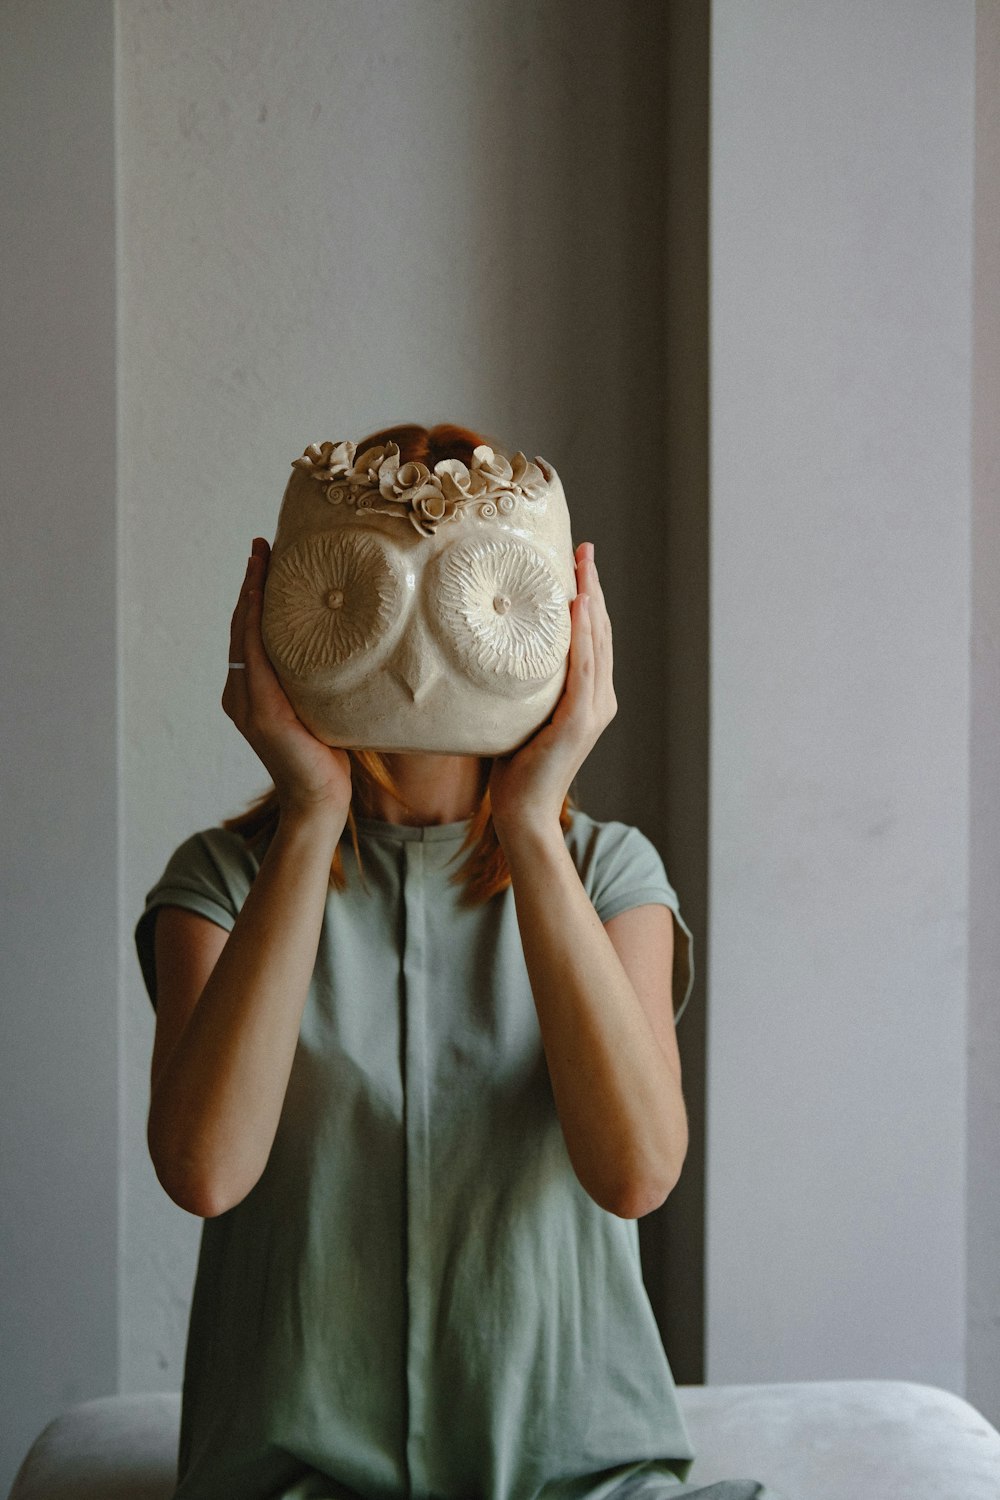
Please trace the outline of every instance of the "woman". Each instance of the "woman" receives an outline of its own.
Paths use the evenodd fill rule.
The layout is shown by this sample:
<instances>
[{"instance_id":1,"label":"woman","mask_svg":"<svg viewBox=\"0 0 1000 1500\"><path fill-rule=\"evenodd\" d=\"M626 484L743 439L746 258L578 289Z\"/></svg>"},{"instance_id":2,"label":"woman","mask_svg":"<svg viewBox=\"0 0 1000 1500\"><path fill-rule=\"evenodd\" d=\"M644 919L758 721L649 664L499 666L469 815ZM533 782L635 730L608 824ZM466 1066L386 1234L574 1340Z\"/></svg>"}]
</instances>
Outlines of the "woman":
<instances>
[{"instance_id":1,"label":"woman","mask_svg":"<svg viewBox=\"0 0 1000 1500\"><path fill-rule=\"evenodd\" d=\"M511 757L373 755L327 747L296 718L263 649L260 615L270 549L256 538L232 621L224 708L269 771L275 789L254 812L182 844L149 897L136 939L156 1013L148 1139L158 1178L176 1203L205 1219L185 1366L178 1500L421 1495L503 1500L612 1495L763 1496L759 1485L685 1486L693 1455L641 1280L634 1220L663 1203L681 1172L688 1139L671 992L675 938L686 1001L691 981L690 936L656 851L637 830L571 810L570 785L614 712L611 628L590 543L578 546L567 685L549 722ZM460 429L403 427L363 442L398 440L404 460L465 459L480 437Z\"/></svg>"}]
</instances>

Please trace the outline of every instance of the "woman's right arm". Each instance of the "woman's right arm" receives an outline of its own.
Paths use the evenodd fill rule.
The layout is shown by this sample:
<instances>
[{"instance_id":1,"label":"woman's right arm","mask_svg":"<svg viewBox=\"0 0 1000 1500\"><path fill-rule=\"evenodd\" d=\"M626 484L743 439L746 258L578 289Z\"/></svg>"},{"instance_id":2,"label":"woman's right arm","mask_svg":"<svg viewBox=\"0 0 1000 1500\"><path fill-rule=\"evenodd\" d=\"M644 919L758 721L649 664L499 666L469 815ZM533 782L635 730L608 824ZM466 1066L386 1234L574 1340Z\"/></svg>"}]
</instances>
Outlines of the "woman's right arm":
<instances>
[{"instance_id":1,"label":"woman's right arm","mask_svg":"<svg viewBox=\"0 0 1000 1500\"><path fill-rule=\"evenodd\" d=\"M261 602L267 563L267 544L256 541L232 624L230 659L247 663L244 671L230 672L222 705L263 761L275 782L280 806L278 826L230 934L206 919L176 907L163 907L156 920L157 1026L153 1057L147 1140L157 1176L171 1198L188 1211L206 1218L223 1212L246 1196L264 1170L277 1129L316 956L328 891L331 863L350 805L350 764L347 755L316 740L294 714L267 659L260 633Z\"/></svg>"}]
</instances>

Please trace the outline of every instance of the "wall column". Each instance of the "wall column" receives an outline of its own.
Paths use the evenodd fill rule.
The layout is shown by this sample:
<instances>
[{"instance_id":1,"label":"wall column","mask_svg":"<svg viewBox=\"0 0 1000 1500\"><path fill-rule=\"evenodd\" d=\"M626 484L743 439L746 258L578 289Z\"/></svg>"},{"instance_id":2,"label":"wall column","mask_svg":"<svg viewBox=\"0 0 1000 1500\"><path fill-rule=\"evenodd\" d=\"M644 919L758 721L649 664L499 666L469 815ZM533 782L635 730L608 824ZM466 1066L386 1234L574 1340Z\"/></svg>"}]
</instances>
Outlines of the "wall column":
<instances>
[{"instance_id":1,"label":"wall column","mask_svg":"<svg viewBox=\"0 0 1000 1500\"><path fill-rule=\"evenodd\" d=\"M997 297L1000 266L1000 6L980 0L976 10L976 131L973 396L971 581L970 896L968 1166L967 1172L968 1284L968 1399L1000 1427L1000 1197L996 1190L1000 1143L1000 740L1000 430L1000 309Z\"/></svg>"},{"instance_id":2,"label":"wall column","mask_svg":"<svg viewBox=\"0 0 1000 1500\"><path fill-rule=\"evenodd\" d=\"M969 949L971 300L976 9L971 0L800 5L781 0L715 0L712 23L711 348L712 637L710 899L712 981L708 1047L707 1377L711 1382L869 1377L908 1378L964 1390L966 1066Z\"/></svg>"},{"instance_id":3,"label":"wall column","mask_svg":"<svg viewBox=\"0 0 1000 1500\"><path fill-rule=\"evenodd\" d=\"M35 0L4 6L4 44L0 51L0 130L4 144L0 198L6 205L1 335L7 373L0 452L5 494L0 600L4 654L0 787L5 849L0 897L0 995L5 1044L0 1051L0 1195L4 1252L0 1259L0 1341L7 1379L0 1442L0 1493L6 1493L20 1459L42 1426L68 1404L116 1390L118 1305L118 1127L116 506L114 108L114 7L110 0Z\"/></svg>"}]
</instances>

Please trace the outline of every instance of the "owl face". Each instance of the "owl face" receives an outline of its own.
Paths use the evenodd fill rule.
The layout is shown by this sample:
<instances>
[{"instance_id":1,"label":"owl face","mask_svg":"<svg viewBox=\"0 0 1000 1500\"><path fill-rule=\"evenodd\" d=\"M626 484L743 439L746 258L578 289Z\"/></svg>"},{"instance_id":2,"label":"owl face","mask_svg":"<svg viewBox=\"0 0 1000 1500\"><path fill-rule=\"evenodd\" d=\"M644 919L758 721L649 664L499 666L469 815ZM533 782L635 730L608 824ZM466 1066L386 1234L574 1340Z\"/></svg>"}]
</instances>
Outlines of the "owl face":
<instances>
[{"instance_id":1,"label":"owl face","mask_svg":"<svg viewBox=\"0 0 1000 1500\"><path fill-rule=\"evenodd\" d=\"M362 505L331 504L321 486L294 471L283 502L265 592L263 630L268 654L297 714L317 737L330 744L387 751L490 755L510 753L547 720L564 689L570 638L570 602L576 593L574 556L565 499L555 472L542 500L461 509L425 533L398 516L368 511Z\"/></svg>"}]
</instances>

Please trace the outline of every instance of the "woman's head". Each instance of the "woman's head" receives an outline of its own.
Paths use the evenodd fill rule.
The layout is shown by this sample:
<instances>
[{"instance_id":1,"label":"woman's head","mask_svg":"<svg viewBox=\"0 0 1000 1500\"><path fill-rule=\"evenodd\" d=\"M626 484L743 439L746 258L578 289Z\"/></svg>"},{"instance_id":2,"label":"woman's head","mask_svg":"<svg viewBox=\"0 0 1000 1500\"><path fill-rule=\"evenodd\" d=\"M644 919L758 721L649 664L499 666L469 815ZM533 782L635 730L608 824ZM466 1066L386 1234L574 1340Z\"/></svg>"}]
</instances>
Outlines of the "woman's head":
<instances>
[{"instance_id":1,"label":"woman's head","mask_svg":"<svg viewBox=\"0 0 1000 1500\"><path fill-rule=\"evenodd\" d=\"M575 595L575 563L565 496L552 466L517 453L511 459L476 440L481 434L449 425L428 429L406 424L371 434L360 446L348 441L313 444L294 462L279 516L264 595L263 634L271 661L300 720L322 741L345 748L371 748L386 752L485 756L512 753L548 719L564 688L570 640L570 601Z\"/></svg>"},{"instance_id":2,"label":"woman's head","mask_svg":"<svg viewBox=\"0 0 1000 1500\"><path fill-rule=\"evenodd\" d=\"M472 467L476 449L489 448L499 455L505 452L496 441L476 431L451 424L441 424L428 428L415 424L398 424L369 434L350 446L353 454L360 456L372 450L385 449L395 444L399 466L418 465L433 474L437 464L450 462L461 467L452 471L460 477ZM493 758L486 755L483 759L484 794L479 809L472 819L463 849L468 851L468 856L452 878L464 886L464 899L471 904L481 903L510 882L503 854L493 828L488 787L488 773ZM355 816L371 816L379 801L379 788L394 797L405 807L406 802L392 776L384 752L355 744L348 747L352 768L353 795L348 824L359 868L361 861ZM277 800L273 791L266 794L245 813L226 822L250 840L267 835L275 824L278 812ZM405 525L392 536L397 523L381 522L376 515L363 521L374 520L390 537L390 545L397 546L410 529ZM550 485L549 474L559 483L551 469L537 470L534 465L524 465L514 472L528 480L542 478ZM343 888L347 882L340 848L333 861L331 880L335 888ZM414 676L414 662L406 660L406 649L402 646L402 675ZM566 828L571 820L571 799L567 797L560 820ZM511 473L511 465L501 458L495 467L501 476ZM572 567L572 551L567 518L565 529L565 547ZM568 610L565 610L567 639L558 649L563 659L568 648ZM575 583L560 598L560 610L575 590ZM419 545L410 543L409 557L419 556ZM433 512L426 529L433 535L435 529ZM479 533L489 541L497 541L484 529ZM502 606L510 595L497 594ZM325 490L325 486L314 486L313 494ZM561 692L563 670L555 697ZM335 591L326 587L327 599ZM273 574L276 559L272 557L271 570ZM306 450L306 457L319 451ZM521 739L530 735L530 727ZM307 485L306 494L313 500ZM493 605L493 596L486 603Z\"/></svg>"}]
</instances>

